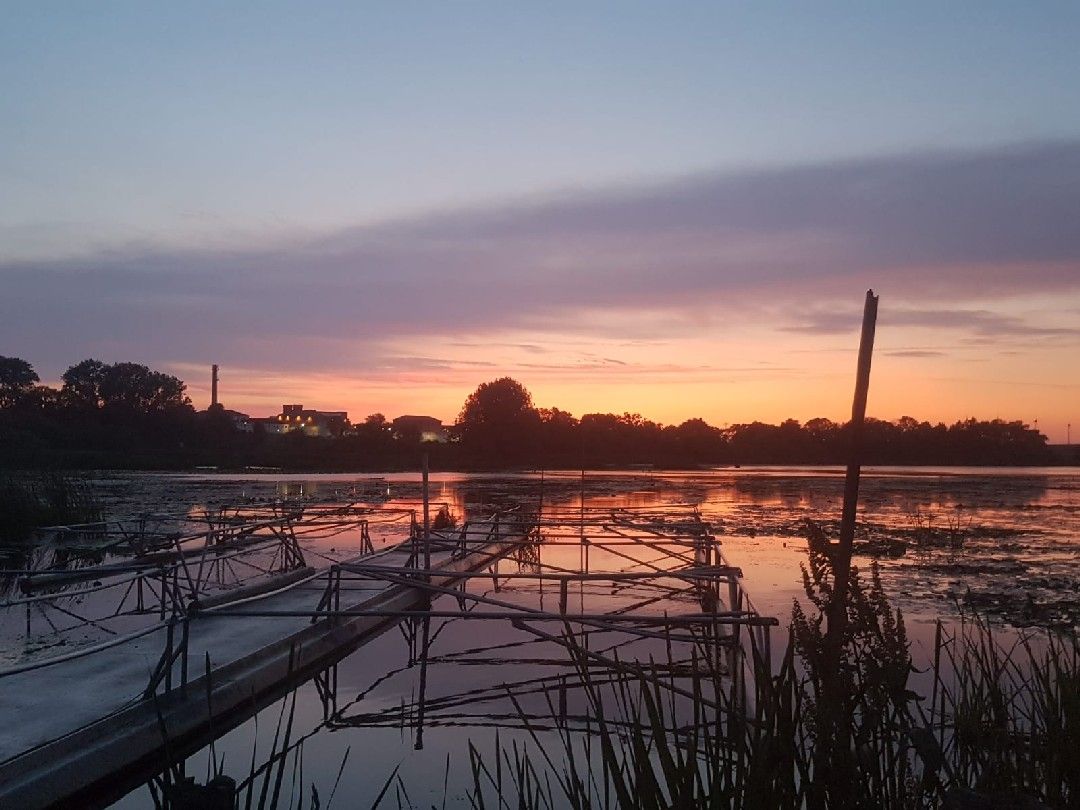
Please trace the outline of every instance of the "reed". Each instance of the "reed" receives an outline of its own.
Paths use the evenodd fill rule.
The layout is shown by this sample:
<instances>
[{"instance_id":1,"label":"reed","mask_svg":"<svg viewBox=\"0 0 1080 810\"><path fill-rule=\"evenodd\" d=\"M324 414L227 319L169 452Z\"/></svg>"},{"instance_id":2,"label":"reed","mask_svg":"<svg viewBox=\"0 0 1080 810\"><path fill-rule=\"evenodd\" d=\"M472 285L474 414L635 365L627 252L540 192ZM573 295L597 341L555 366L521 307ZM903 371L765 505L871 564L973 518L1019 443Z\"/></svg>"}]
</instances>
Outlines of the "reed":
<instances>
[{"instance_id":1,"label":"reed","mask_svg":"<svg viewBox=\"0 0 1080 810\"><path fill-rule=\"evenodd\" d=\"M57 472L38 472L34 473L5 473L0 476L0 543L23 543L31 537L35 529L44 526L95 522L101 519L101 507L88 480Z\"/></svg>"},{"instance_id":2,"label":"reed","mask_svg":"<svg viewBox=\"0 0 1080 810\"><path fill-rule=\"evenodd\" d=\"M902 616L890 606L873 566L867 579L855 575L839 665L823 660L828 648L824 618L832 595L828 559L812 552L805 578L808 607L794 606L789 646L776 671L766 672L755 650L745 679L714 666L710 655L695 655L690 665L692 700L672 689L674 666L625 666L600 674L567 627L563 637L596 725L586 735L558 725L556 747L518 710L530 736L527 745L497 743L487 760L470 744L471 802L474 807L571 808L633 807L793 808L1076 807L1080 802L1080 650L1076 638L1043 631L1018 634L976 618L938 626L931 660L921 671L913 668ZM824 680L839 672L841 689Z\"/></svg>"}]
</instances>

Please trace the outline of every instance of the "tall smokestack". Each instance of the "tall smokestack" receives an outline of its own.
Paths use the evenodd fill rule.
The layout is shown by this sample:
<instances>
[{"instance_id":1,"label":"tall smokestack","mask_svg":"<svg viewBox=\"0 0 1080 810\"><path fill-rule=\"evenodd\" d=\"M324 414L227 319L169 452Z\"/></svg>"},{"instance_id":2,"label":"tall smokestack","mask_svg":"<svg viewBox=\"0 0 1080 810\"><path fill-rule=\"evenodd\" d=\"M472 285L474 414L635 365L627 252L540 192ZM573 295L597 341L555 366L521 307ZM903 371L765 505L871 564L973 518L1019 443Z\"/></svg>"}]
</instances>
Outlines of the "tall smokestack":
<instances>
[{"instance_id":1,"label":"tall smokestack","mask_svg":"<svg viewBox=\"0 0 1080 810\"><path fill-rule=\"evenodd\" d=\"M211 407L215 407L218 406L218 365L214 364L212 367L212 398Z\"/></svg>"}]
</instances>

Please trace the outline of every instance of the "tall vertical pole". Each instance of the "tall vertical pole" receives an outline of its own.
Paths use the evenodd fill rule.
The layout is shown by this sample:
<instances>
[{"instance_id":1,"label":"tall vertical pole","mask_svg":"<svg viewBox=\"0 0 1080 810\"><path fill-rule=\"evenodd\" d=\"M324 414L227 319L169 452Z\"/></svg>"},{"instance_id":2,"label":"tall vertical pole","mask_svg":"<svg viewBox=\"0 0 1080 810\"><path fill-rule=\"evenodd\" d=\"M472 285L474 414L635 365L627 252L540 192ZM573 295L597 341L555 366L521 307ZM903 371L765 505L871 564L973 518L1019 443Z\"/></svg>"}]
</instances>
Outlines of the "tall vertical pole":
<instances>
[{"instance_id":1,"label":"tall vertical pole","mask_svg":"<svg viewBox=\"0 0 1080 810\"><path fill-rule=\"evenodd\" d=\"M542 519L544 496L545 471L541 467L540 476L537 519L538 528Z\"/></svg>"},{"instance_id":2,"label":"tall vertical pole","mask_svg":"<svg viewBox=\"0 0 1080 810\"><path fill-rule=\"evenodd\" d=\"M838 552L834 559L835 595L834 604L836 611L830 619L830 630L835 621L841 621L846 611L847 590L849 581L860 481L864 423L878 308L878 297L869 289L866 295L858 360L856 382L849 433L850 442Z\"/></svg>"},{"instance_id":3,"label":"tall vertical pole","mask_svg":"<svg viewBox=\"0 0 1080 810\"><path fill-rule=\"evenodd\" d=\"M218 392L219 368L217 364L212 364L212 397L211 406L214 407L218 405Z\"/></svg>"},{"instance_id":4,"label":"tall vertical pole","mask_svg":"<svg viewBox=\"0 0 1080 810\"><path fill-rule=\"evenodd\" d=\"M422 458L423 521L424 543L424 566L429 583L430 581L431 555L430 536L430 528L429 507L430 503L429 492L429 454L424 452Z\"/></svg>"},{"instance_id":5,"label":"tall vertical pole","mask_svg":"<svg viewBox=\"0 0 1080 810\"><path fill-rule=\"evenodd\" d=\"M430 616L425 616L422 621L422 639L420 681L418 707L417 729L414 749L423 750L423 735L426 700L426 688L430 622ZM429 483L429 454L425 451L422 456L422 484L425 582L430 586L431 580L431 556L429 508L430 504ZM427 590L425 603L429 611L431 606L431 591Z\"/></svg>"},{"instance_id":6,"label":"tall vertical pole","mask_svg":"<svg viewBox=\"0 0 1080 810\"><path fill-rule=\"evenodd\" d=\"M426 703L426 691L428 656L428 650L430 642L430 616L425 616L422 620L422 651L418 700L417 725L414 746L414 750L422 750L424 746L423 739Z\"/></svg>"},{"instance_id":7,"label":"tall vertical pole","mask_svg":"<svg viewBox=\"0 0 1080 810\"><path fill-rule=\"evenodd\" d=\"M423 713L427 703L428 681L428 646L431 642L429 635L432 620L426 616L423 620L420 653L420 696L417 717L416 740L414 746L418 752L423 749ZM423 453L423 559L424 581L431 585L431 493L428 486L428 453ZM425 603L431 610L431 591L428 591Z\"/></svg>"},{"instance_id":8,"label":"tall vertical pole","mask_svg":"<svg viewBox=\"0 0 1080 810\"><path fill-rule=\"evenodd\" d=\"M581 472L580 497L580 535L579 558L579 571L586 572L588 567L587 544L585 533L585 471L583 466Z\"/></svg>"},{"instance_id":9,"label":"tall vertical pole","mask_svg":"<svg viewBox=\"0 0 1080 810\"><path fill-rule=\"evenodd\" d=\"M850 585L851 558L860 481L863 429L876 321L878 299L870 289L866 295L851 421L849 425L849 452L839 544L828 549L830 566L833 573L833 593L827 608L827 628L824 639L824 653L821 672L822 690L821 698L825 722L817 749L815 769L815 781L830 806L845 806L853 801L854 795L851 731L853 696L846 692L840 674L840 665L848 634L847 621L848 592Z\"/></svg>"}]
</instances>

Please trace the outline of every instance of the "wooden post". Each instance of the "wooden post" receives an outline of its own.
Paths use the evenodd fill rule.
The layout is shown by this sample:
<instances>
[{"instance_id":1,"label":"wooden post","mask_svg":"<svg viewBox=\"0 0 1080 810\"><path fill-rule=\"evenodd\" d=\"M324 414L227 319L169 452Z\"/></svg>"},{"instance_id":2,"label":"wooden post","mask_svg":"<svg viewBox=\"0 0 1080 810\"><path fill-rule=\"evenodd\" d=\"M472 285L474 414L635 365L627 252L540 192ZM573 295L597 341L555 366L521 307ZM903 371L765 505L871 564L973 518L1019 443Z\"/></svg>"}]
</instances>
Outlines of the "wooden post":
<instances>
[{"instance_id":1,"label":"wooden post","mask_svg":"<svg viewBox=\"0 0 1080 810\"><path fill-rule=\"evenodd\" d=\"M849 580L860 482L863 432L878 305L878 298L868 289L865 302L851 421L849 425L849 451L839 543L833 558L835 584L834 615L830 617L830 624L842 621L842 614L846 612L846 602Z\"/></svg>"},{"instance_id":2,"label":"wooden post","mask_svg":"<svg viewBox=\"0 0 1080 810\"><path fill-rule=\"evenodd\" d=\"M850 584L851 559L861 470L862 438L876 321L878 299L870 289L866 296L851 420L849 427L849 454L839 544L825 547L833 575L833 593L827 609L827 628L824 638L824 656L820 678L822 682L821 711L825 720L816 755L815 780L830 806L848 806L854 799L851 728L852 696L845 693L840 676L840 665L847 634L847 607Z\"/></svg>"}]
</instances>

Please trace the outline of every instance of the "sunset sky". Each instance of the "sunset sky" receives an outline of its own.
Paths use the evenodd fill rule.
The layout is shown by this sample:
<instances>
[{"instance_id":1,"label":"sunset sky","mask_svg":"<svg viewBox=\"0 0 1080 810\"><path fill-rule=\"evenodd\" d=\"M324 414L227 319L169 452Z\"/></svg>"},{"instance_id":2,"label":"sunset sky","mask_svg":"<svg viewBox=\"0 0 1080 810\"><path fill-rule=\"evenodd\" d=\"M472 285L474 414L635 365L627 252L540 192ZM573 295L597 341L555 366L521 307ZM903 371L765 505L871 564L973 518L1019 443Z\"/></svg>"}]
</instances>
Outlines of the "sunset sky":
<instances>
[{"instance_id":1,"label":"sunset sky","mask_svg":"<svg viewBox=\"0 0 1080 810\"><path fill-rule=\"evenodd\" d=\"M1080 428L1080 3L729 4L713 3L278 3L2 3L0 59L0 355L24 357L50 382L83 357L143 362L183 377L198 408L209 403L209 364L220 363L225 406L265 416L287 401L363 415L421 413L451 421L478 383L509 374L531 389L537 404L574 411L631 411L668 424L698 415L715 424L823 416L843 420L849 410L863 296L869 286L882 296L869 413L949 421L969 416L1036 421L1053 442Z\"/></svg>"}]
</instances>

